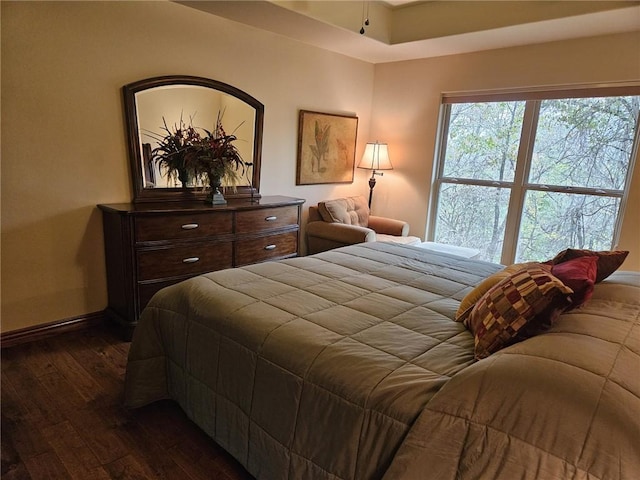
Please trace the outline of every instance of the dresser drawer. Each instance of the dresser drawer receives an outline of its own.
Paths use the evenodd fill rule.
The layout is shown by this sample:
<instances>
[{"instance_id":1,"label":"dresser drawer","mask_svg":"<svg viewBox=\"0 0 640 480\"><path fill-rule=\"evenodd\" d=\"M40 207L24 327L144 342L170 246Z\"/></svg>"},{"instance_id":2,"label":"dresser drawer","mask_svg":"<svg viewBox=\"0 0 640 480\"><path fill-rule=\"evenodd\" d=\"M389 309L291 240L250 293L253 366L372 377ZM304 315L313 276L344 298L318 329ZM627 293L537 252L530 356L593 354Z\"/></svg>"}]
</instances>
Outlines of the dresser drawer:
<instances>
[{"instance_id":1,"label":"dresser drawer","mask_svg":"<svg viewBox=\"0 0 640 480\"><path fill-rule=\"evenodd\" d=\"M140 314L147 305L153 295L161 289L184 280L185 279L175 279L167 281L162 282L144 283L138 283L138 294L139 302L138 309L137 313Z\"/></svg>"},{"instance_id":2,"label":"dresser drawer","mask_svg":"<svg viewBox=\"0 0 640 480\"><path fill-rule=\"evenodd\" d=\"M198 238L226 234L232 234L233 226L233 212L208 212L206 213L190 213L168 214L160 216L139 216L135 218L135 237L137 242Z\"/></svg>"},{"instance_id":3,"label":"dresser drawer","mask_svg":"<svg viewBox=\"0 0 640 480\"><path fill-rule=\"evenodd\" d=\"M256 210L250 210L238 211L236 214L236 233L241 234L258 232L298 224L298 206L286 206Z\"/></svg>"},{"instance_id":4,"label":"dresser drawer","mask_svg":"<svg viewBox=\"0 0 640 480\"><path fill-rule=\"evenodd\" d=\"M296 255L298 248L298 232L290 232L281 234L267 236L258 238L239 240L236 242L235 265L240 266L276 258Z\"/></svg>"},{"instance_id":5,"label":"dresser drawer","mask_svg":"<svg viewBox=\"0 0 640 480\"><path fill-rule=\"evenodd\" d=\"M137 256L138 281L159 279L169 277L194 275L230 267L232 266L232 242L221 242L217 243L191 245L149 250L138 250Z\"/></svg>"}]
</instances>

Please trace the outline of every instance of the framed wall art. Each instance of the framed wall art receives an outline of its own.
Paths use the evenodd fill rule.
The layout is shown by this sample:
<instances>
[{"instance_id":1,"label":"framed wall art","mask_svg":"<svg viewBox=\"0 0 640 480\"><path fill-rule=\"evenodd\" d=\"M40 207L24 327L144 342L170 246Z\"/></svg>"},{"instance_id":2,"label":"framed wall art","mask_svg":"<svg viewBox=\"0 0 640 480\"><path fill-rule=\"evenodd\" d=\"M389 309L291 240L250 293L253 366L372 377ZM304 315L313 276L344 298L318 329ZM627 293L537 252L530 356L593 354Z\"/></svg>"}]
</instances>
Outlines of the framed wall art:
<instances>
[{"instance_id":1,"label":"framed wall art","mask_svg":"<svg viewBox=\"0 0 640 480\"><path fill-rule=\"evenodd\" d=\"M355 152L356 147L358 118L354 116L339 115L301 110L299 116L299 128L297 166L296 185L302 185L336 183L352 183L354 176Z\"/></svg>"}]
</instances>

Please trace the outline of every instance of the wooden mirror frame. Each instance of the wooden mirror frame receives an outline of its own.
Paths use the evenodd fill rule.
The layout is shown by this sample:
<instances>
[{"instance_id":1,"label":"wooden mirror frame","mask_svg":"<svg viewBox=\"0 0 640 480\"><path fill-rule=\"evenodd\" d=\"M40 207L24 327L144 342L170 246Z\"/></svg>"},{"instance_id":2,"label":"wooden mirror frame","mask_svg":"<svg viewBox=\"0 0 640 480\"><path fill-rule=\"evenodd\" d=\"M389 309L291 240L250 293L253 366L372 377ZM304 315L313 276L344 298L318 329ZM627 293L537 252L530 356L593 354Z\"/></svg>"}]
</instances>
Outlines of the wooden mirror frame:
<instances>
[{"instance_id":1,"label":"wooden mirror frame","mask_svg":"<svg viewBox=\"0 0 640 480\"><path fill-rule=\"evenodd\" d=\"M264 110L263 104L245 92L225 83L203 77L187 76L161 76L142 80L123 86L124 110L133 188L133 203L148 202L204 200L207 194L199 188L144 188L144 175L142 170L141 141L138 125L138 117L136 101L136 93L158 87L176 85L191 85L209 88L228 94L241 100L255 109L255 115L252 176L250 185L244 186L238 186L234 189L228 188L224 191L225 198L236 198L259 197L260 172Z\"/></svg>"}]
</instances>

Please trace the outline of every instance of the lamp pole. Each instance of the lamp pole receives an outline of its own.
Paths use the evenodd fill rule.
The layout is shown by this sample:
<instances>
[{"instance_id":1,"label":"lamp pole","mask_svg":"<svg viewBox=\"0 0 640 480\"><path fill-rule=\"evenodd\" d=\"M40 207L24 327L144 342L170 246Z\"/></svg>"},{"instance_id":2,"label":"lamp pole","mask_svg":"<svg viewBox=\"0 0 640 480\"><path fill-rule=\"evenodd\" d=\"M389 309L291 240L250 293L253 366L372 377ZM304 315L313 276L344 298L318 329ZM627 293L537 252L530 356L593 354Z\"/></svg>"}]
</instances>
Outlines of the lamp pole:
<instances>
[{"instance_id":1,"label":"lamp pole","mask_svg":"<svg viewBox=\"0 0 640 480\"><path fill-rule=\"evenodd\" d=\"M376 172L376 170L372 170L372 175L369 180L368 184L369 182L370 191L368 205L370 210L371 208L372 198L373 194L373 190L376 184L375 174L376 175L384 176L383 175L384 172Z\"/></svg>"}]
</instances>

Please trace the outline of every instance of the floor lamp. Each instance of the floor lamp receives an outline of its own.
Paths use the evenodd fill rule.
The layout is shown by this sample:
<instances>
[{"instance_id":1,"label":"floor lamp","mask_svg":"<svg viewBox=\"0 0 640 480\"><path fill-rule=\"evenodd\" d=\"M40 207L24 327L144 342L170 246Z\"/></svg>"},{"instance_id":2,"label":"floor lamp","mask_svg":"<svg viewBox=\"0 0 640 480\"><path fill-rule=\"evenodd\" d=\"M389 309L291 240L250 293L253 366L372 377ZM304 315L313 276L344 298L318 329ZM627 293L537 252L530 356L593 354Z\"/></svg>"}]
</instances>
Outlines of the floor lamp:
<instances>
[{"instance_id":1,"label":"floor lamp","mask_svg":"<svg viewBox=\"0 0 640 480\"><path fill-rule=\"evenodd\" d=\"M388 147L386 143L378 143L377 141L374 143L367 143L363 156L358 165L358 168L372 170L372 174L369 180L370 191L368 204L370 209L371 207L373 192L376 182L375 176L378 175L382 176L384 172L378 172L378 170L392 170L393 168L388 155Z\"/></svg>"}]
</instances>

